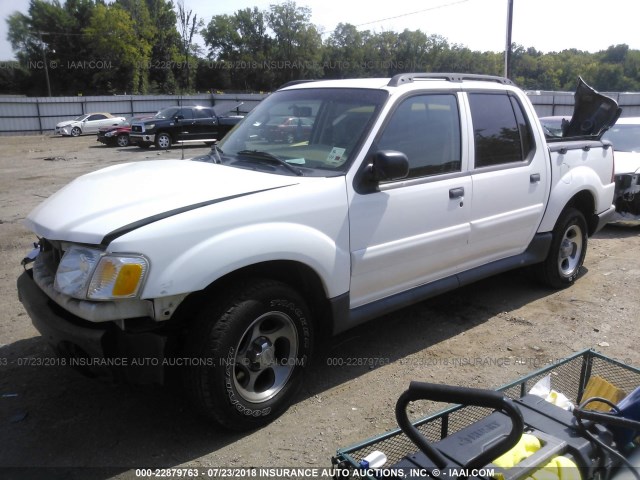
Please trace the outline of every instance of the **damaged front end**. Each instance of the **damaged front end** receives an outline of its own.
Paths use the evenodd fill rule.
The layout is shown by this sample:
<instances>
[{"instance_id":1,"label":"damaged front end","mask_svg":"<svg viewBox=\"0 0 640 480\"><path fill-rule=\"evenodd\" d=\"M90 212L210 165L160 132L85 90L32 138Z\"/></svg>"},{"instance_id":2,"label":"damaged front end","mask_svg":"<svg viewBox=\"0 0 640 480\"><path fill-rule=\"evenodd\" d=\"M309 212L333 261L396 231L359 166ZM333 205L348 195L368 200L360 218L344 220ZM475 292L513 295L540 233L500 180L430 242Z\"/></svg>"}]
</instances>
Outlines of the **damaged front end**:
<instances>
[{"instance_id":1,"label":"damaged front end","mask_svg":"<svg viewBox=\"0 0 640 480\"><path fill-rule=\"evenodd\" d=\"M624 174L615 174L615 187L614 202L616 209L616 215L613 222L640 222L640 174L639 172Z\"/></svg>"},{"instance_id":2,"label":"damaged front end","mask_svg":"<svg viewBox=\"0 0 640 480\"><path fill-rule=\"evenodd\" d=\"M615 151L615 185L614 202L616 209L616 216L613 222L640 222L640 117L625 117L618 120L615 125L604 134L603 139L612 143Z\"/></svg>"}]
</instances>

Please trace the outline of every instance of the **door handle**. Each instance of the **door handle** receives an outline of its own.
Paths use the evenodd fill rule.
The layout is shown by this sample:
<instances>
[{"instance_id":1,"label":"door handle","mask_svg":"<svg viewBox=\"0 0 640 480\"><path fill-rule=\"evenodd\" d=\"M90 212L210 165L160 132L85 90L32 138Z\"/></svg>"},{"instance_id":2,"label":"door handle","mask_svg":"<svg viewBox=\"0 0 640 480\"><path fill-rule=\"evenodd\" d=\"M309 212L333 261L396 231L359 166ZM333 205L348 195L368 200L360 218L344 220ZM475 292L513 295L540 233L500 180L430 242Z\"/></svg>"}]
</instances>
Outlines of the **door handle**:
<instances>
[{"instance_id":1,"label":"door handle","mask_svg":"<svg viewBox=\"0 0 640 480\"><path fill-rule=\"evenodd\" d=\"M449 198L452 199L459 198L464 196L464 187L460 187L456 188L453 188L449 190Z\"/></svg>"},{"instance_id":2,"label":"door handle","mask_svg":"<svg viewBox=\"0 0 640 480\"><path fill-rule=\"evenodd\" d=\"M540 173L530 174L530 183L536 183L540 182L541 178Z\"/></svg>"}]
</instances>

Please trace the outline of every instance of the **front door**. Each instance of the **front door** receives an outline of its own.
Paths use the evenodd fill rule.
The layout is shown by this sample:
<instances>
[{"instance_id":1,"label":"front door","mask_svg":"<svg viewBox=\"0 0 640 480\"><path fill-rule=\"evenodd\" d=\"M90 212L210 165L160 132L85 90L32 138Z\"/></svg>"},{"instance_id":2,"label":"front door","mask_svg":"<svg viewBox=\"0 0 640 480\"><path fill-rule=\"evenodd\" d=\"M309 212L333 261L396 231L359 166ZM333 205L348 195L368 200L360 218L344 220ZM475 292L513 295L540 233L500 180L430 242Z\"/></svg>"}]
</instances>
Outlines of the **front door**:
<instances>
[{"instance_id":1,"label":"front door","mask_svg":"<svg viewBox=\"0 0 640 480\"><path fill-rule=\"evenodd\" d=\"M395 150L405 153L409 159L410 171L406 179L381 184L378 192L366 193L353 192L350 201L350 228L352 275L350 293L351 309L450 275L459 271L468 259L469 223L473 182L467 172L467 152L462 147L465 128L459 113L459 102L456 94L422 93L406 98L400 102L374 142L373 150Z\"/></svg>"}]
</instances>

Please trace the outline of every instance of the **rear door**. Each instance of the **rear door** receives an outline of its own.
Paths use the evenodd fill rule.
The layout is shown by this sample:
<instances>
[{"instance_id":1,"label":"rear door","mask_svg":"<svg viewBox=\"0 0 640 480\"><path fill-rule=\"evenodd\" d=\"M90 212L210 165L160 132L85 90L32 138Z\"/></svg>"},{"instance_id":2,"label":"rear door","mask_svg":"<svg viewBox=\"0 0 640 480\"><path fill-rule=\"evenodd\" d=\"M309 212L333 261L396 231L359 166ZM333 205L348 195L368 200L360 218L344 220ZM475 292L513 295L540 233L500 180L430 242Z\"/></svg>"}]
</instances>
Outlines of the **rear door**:
<instances>
[{"instance_id":1,"label":"rear door","mask_svg":"<svg viewBox=\"0 0 640 480\"><path fill-rule=\"evenodd\" d=\"M378 192L353 192L350 201L350 227L352 274L350 293L351 309L450 275L459 270L468 258L469 221L471 208L472 183L467 171L468 153L463 147L469 141L465 138L466 120L460 116L459 96L455 93L418 93L401 100L374 142L373 150L396 150L406 154L410 164L410 173L406 179L381 184Z\"/></svg>"},{"instance_id":2,"label":"rear door","mask_svg":"<svg viewBox=\"0 0 640 480\"><path fill-rule=\"evenodd\" d=\"M469 241L472 265L476 266L523 252L531 241L542 219L550 183L550 167L545 143L535 133L528 120L533 113L529 103L521 101L513 92L503 91L491 92L483 91L473 92L468 93L473 134L472 177L474 193L471 208Z\"/></svg>"},{"instance_id":3,"label":"rear door","mask_svg":"<svg viewBox=\"0 0 640 480\"><path fill-rule=\"evenodd\" d=\"M193 138L202 139L216 139L221 140L218 137L218 122L212 108L196 108L194 111L194 133Z\"/></svg>"}]
</instances>

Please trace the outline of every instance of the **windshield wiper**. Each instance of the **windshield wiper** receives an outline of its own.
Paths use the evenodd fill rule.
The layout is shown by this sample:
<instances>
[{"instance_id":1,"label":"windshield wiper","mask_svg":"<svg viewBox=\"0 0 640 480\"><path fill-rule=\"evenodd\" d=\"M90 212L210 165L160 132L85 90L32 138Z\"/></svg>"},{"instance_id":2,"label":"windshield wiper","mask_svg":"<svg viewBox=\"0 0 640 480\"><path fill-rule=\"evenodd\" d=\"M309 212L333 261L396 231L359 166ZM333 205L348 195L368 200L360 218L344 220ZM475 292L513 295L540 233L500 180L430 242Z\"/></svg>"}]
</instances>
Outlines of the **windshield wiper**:
<instances>
[{"instance_id":1,"label":"windshield wiper","mask_svg":"<svg viewBox=\"0 0 640 480\"><path fill-rule=\"evenodd\" d=\"M270 160L286 168L290 171L297 176L303 176L303 172L294 167L282 159L275 155L269 152L264 151L252 150L242 150L237 152L237 155L239 155L256 158Z\"/></svg>"},{"instance_id":2,"label":"windshield wiper","mask_svg":"<svg viewBox=\"0 0 640 480\"><path fill-rule=\"evenodd\" d=\"M224 152L218 147L217 142L217 141L212 145L211 152L211 153L215 154L213 158L214 158L214 163L222 164L222 160L221 155L224 155Z\"/></svg>"},{"instance_id":3,"label":"windshield wiper","mask_svg":"<svg viewBox=\"0 0 640 480\"><path fill-rule=\"evenodd\" d=\"M216 164L223 164L221 155L224 155L224 152L218 147L217 143L212 145L210 152L204 155L197 156L192 158L191 160Z\"/></svg>"}]
</instances>

